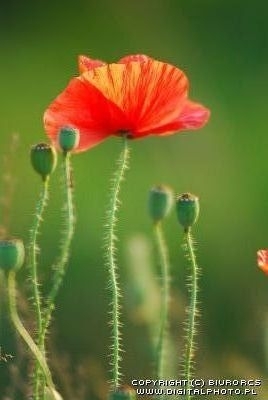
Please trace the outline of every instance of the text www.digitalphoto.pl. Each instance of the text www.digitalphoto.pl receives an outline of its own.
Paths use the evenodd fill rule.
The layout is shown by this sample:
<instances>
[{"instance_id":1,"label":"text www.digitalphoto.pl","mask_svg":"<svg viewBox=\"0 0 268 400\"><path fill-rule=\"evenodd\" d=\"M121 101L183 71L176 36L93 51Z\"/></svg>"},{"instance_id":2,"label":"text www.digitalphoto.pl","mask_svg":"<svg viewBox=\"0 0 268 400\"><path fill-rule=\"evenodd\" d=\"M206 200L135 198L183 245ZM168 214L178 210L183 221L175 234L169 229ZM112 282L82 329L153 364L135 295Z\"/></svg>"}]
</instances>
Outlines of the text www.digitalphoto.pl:
<instances>
[{"instance_id":1,"label":"text www.digitalphoto.pl","mask_svg":"<svg viewBox=\"0 0 268 400\"><path fill-rule=\"evenodd\" d=\"M171 395L189 395L220 396L218 395L227 396L239 396L241 395L258 396L257 389L261 384L261 380L257 379L249 379L247 380L243 379L239 380L237 379L233 380L225 379L210 379L206 380L202 379L192 379L188 382L187 380L163 380L141 379L133 379L131 383L137 394L138 395L152 395L156 396Z\"/></svg>"}]
</instances>

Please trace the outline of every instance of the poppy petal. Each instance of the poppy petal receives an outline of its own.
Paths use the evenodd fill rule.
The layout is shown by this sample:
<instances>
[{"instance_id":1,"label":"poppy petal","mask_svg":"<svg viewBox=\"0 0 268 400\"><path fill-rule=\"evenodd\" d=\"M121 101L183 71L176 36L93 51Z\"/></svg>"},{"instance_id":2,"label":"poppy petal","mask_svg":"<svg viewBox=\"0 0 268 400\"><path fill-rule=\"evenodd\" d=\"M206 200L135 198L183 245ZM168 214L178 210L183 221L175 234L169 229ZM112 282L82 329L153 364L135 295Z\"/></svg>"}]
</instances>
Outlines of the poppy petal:
<instances>
[{"instance_id":1,"label":"poppy petal","mask_svg":"<svg viewBox=\"0 0 268 400\"><path fill-rule=\"evenodd\" d=\"M198 129L204 126L207 122L210 116L210 112L209 109L198 103L196 103L192 101L187 100L179 117L179 120L181 124L181 126L179 129L187 130L192 129Z\"/></svg>"},{"instance_id":2,"label":"poppy petal","mask_svg":"<svg viewBox=\"0 0 268 400\"><path fill-rule=\"evenodd\" d=\"M155 60L145 55L137 54L124 57L116 64L107 64L100 60L93 60L83 55L79 56L79 68L81 75L70 82L67 87L48 108L44 115L45 128L49 136L56 145L58 132L60 128L67 125L80 130L80 144L75 151L81 151L90 148L111 135L122 135L122 132L128 132L128 136L133 139L147 136L151 134L162 135L168 135L180 130L195 129L202 127L207 121L209 117L209 110L199 104L188 100L188 81L183 71L169 64Z\"/></svg>"},{"instance_id":3,"label":"poppy petal","mask_svg":"<svg viewBox=\"0 0 268 400\"><path fill-rule=\"evenodd\" d=\"M187 100L184 104L183 108L180 113L178 117L168 124L162 125L150 131L139 132L139 137L141 137L149 134L168 135L178 131L187 130L193 130L202 128L207 122L210 116L210 112L207 108L200 104L192 101Z\"/></svg>"},{"instance_id":4,"label":"poppy petal","mask_svg":"<svg viewBox=\"0 0 268 400\"><path fill-rule=\"evenodd\" d=\"M78 63L79 73L81 74L87 71L91 70L95 68L106 64L106 63L100 60L96 59L92 59L83 55L79 55L81 56L78 56Z\"/></svg>"},{"instance_id":5,"label":"poppy petal","mask_svg":"<svg viewBox=\"0 0 268 400\"><path fill-rule=\"evenodd\" d=\"M116 104L125 114L132 137L139 137L139 132L148 132L171 123L177 119L183 109L186 100L188 87L188 81L184 73L177 68L171 65L150 59L146 62L141 62L132 61L125 64L109 64L84 73L81 77L100 90L107 99Z\"/></svg>"},{"instance_id":6,"label":"poppy petal","mask_svg":"<svg viewBox=\"0 0 268 400\"><path fill-rule=\"evenodd\" d=\"M75 151L78 152L86 150L94 146L111 135L116 133L124 123L125 118L122 112L115 104L110 101L94 86L89 83L78 78L74 78L70 82L65 90L53 101L44 114L44 123L47 134L57 147L57 138L59 130L64 126L69 126L80 130L80 142Z\"/></svg>"},{"instance_id":7,"label":"poppy petal","mask_svg":"<svg viewBox=\"0 0 268 400\"><path fill-rule=\"evenodd\" d=\"M259 250L257 253L257 260L258 266L267 276L268 274L268 250Z\"/></svg>"}]
</instances>

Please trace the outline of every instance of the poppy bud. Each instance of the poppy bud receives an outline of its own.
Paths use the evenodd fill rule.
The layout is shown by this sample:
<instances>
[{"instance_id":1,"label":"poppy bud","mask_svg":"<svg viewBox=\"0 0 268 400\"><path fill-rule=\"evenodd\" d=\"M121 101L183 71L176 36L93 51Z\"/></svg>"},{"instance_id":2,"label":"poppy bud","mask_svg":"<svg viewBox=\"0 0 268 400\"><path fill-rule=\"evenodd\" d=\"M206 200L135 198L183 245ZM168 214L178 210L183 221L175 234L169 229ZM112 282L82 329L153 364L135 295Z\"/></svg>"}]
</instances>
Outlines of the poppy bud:
<instances>
[{"instance_id":1,"label":"poppy bud","mask_svg":"<svg viewBox=\"0 0 268 400\"><path fill-rule=\"evenodd\" d=\"M170 211L173 204L173 193L171 189L166 186L162 185L160 185L152 188L149 193L149 212L150 216L153 220L156 223L160 221L167 216Z\"/></svg>"},{"instance_id":2,"label":"poppy bud","mask_svg":"<svg viewBox=\"0 0 268 400\"><path fill-rule=\"evenodd\" d=\"M109 400L135 400L136 398L136 394L135 390L130 387L126 385L126 386L119 387L118 389L110 393L109 398Z\"/></svg>"},{"instance_id":3,"label":"poppy bud","mask_svg":"<svg viewBox=\"0 0 268 400\"><path fill-rule=\"evenodd\" d=\"M62 397L61 396L55 389L51 390L47 387L45 389L45 395L44 399L47 400L62 400Z\"/></svg>"},{"instance_id":4,"label":"poppy bud","mask_svg":"<svg viewBox=\"0 0 268 400\"><path fill-rule=\"evenodd\" d=\"M80 138L79 130L76 129L71 127L65 126L67 127L62 127L59 132L58 138L58 142L60 147L65 153L70 151L74 149L78 146Z\"/></svg>"},{"instance_id":5,"label":"poppy bud","mask_svg":"<svg viewBox=\"0 0 268 400\"><path fill-rule=\"evenodd\" d=\"M45 181L48 176L53 172L56 166L57 160L57 154L54 148L49 144L44 143L40 143L33 146L32 146L30 155L31 157L31 162L34 169L37 173L41 175L43 180Z\"/></svg>"},{"instance_id":6,"label":"poppy bud","mask_svg":"<svg viewBox=\"0 0 268 400\"><path fill-rule=\"evenodd\" d=\"M18 239L2 239L4 240L0 240L0 268L7 272L11 270L17 270L23 265L24 261L25 253L24 246L22 240Z\"/></svg>"},{"instance_id":7,"label":"poppy bud","mask_svg":"<svg viewBox=\"0 0 268 400\"><path fill-rule=\"evenodd\" d=\"M185 231L186 233L192 225L197 221L199 214L199 201L198 197L192 194L188 193L184 193L178 197L176 201L176 205L177 217L179 222L183 227Z\"/></svg>"}]
</instances>

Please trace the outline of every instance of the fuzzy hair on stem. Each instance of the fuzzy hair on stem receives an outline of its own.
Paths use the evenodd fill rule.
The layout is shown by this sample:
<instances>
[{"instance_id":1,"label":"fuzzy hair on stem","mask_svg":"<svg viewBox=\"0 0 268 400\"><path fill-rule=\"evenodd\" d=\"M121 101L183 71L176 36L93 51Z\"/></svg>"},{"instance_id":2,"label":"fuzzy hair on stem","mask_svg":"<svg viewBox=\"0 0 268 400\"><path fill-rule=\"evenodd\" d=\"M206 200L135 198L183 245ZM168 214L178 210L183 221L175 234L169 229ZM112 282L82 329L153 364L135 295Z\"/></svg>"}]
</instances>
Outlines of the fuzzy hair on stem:
<instances>
[{"instance_id":1,"label":"fuzzy hair on stem","mask_svg":"<svg viewBox=\"0 0 268 400\"><path fill-rule=\"evenodd\" d=\"M197 264L195 252L194 243L190 227L185 232L184 238L184 242L183 247L190 266L191 270L188 280L188 287L190 295L190 301L189 306L187 309L187 318L185 330L186 334L185 339L185 348L183 360L183 367L184 379L187 380L186 389L186 396L185 400L191 400L192 397L189 393L190 385L190 381L193 375L194 367L194 353L196 348L195 341L195 337L197 334L197 319L199 315L198 304L198 286L199 268Z\"/></svg>"},{"instance_id":2,"label":"fuzzy hair on stem","mask_svg":"<svg viewBox=\"0 0 268 400\"><path fill-rule=\"evenodd\" d=\"M63 169L63 177L64 185L63 183L65 202L63 209L63 218L65 225L61 241L61 251L58 259L53 268L54 272L52 286L46 300L45 310L43 314L42 329L41 340L40 344L45 354L45 340L50 323L53 311L55 307L55 301L64 278L67 263L69 259L72 240L74 235L75 219L73 196L73 192L72 173L70 159L71 154L68 152L63 154L63 161L62 165ZM44 392L44 384L41 391Z\"/></svg>"},{"instance_id":3,"label":"fuzzy hair on stem","mask_svg":"<svg viewBox=\"0 0 268 400\"><path fill-rule=\"evenodd\" d=\"M44 350L42 344L42 327L43 323L42 316L42 301L39 287L40 287L37 268L37 255L39 250L37 242L37 238L43 218L44 211L48 201L49 187L49 177L47 177L43 183L39 198L36 207L33 224L30 230L30 236L28 248L28 266L30 273L30 281L32 288L32 300L35 312L37 337L36 340L38 347L45 357ZM39 400L42 395L40 391L40 381L43 380L42 372L38 360L35 361L33 375L33 383L34 399Z\"/></svg>"},{"instance_id":4,"label":"fuzzy hair on stem","mask_svg":"<svg viewBox=\"0 0 268 400\"><path fill-rule=\"evenodd\" d=\"M118 269L116 256L117 250L116 243L117 239L116 234L116 225L119 217L117 217L120 203L119 197L121 188L121 184L124 179L125 173L128 168L129 154L128 140L126 136L122 136L123 148L117 162L117 168L112 178L110 188L108 208L106 214L104 243L105 247L105 260L109 275L108 282L108 287L111 294L111 310L110 312L112 319L110 323L112 328L112 340L110 360L112 376L111 382L112 386L111 390L116 391L120 386L122 374L120 368L120 364L122 351L122 338L120 329L121 325L120 318L120 301L121 293L119 284Z\"/></svg>"}]
</instances>

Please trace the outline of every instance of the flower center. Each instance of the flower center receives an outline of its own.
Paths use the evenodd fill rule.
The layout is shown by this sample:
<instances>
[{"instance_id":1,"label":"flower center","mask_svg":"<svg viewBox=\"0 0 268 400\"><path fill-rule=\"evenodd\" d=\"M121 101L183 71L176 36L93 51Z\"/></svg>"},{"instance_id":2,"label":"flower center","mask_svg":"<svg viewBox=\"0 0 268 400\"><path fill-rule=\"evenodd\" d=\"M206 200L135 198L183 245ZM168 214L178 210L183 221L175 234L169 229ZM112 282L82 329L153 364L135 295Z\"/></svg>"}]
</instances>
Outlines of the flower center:
<instances>
[{"instance_id":1,"label":"flower center","mask_svg":"<svg viewBox=\"0 0 268 400\"><path fill-rule=\"evenodd\" d=\"M128 130L121 129L123 130L120 130L117 132L118 136L125 137L128 139L132 139L133 137L132 133Z\"/></svg>"}]
</instances>

